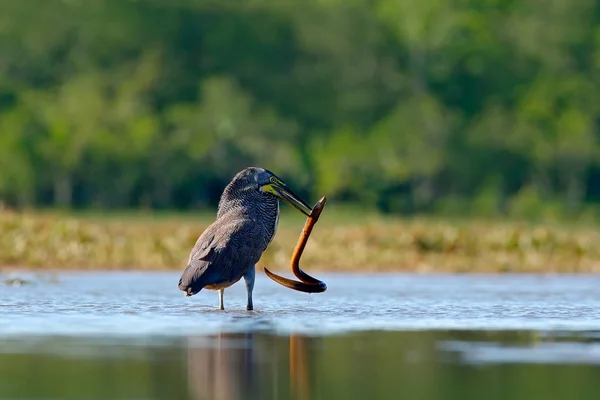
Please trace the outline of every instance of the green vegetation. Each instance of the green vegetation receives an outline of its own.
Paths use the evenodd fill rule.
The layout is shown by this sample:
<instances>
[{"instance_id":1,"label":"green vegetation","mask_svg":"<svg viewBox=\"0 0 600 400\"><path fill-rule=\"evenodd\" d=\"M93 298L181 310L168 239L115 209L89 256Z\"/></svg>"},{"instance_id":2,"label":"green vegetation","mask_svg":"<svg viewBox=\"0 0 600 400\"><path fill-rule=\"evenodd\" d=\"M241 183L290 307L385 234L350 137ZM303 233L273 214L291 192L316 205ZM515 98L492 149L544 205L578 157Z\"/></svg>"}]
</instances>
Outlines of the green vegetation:
<instances>
[{"instance_id":1,"label":"green vegetation","mask_svg":"<svg viewBox=\"0 0 600 400\"><path fill-rule=\"evenodd\" d=\"M587 0L463 0L459 1L371 0L242 1L180 0L97 0L92 2L47 0L2 1L0 16L0 201L11 207L198 209L215 204L223 187L236 171L247 165L265 166L288 180L302 197L317 198L325 194L337 201L393 213L444 212L448 214L527 217L585 214L595 216L600 194L600 3ZM180 259L179 253L166 250L168 264ZM72 230L65 221L65 240ZM173 234L189 235L183 228Z\"/></svg>"},{"instance_id":2,"label":"green vegetation","mask_svg":"<svg viewBox=\"0 0 600 400\"><path fill-rule=\"evenodd\" d=\"M0 206L12 211L0 212L0 265L55 268L182 268L193 243L209 221L225 184L243 167L256 164L273 170L307 200L326 196L345 211L329 206L302 259L308 270L529 271L599 271L598 236L590 222L600 215L600 4L586 0L491 0L437 1L392 0L220 1L200 0L96 1L21 0L1 2L0 13ZM278 270L285 269L303 220L289 213L262 263ZM503 222L507 215L513 220L585 221L584 227ZM480 220L434 219L435 214Z\"/></svg>"},{"instance_id":3,"label":"green vegetation","mask_svg":"<svg viewBox=\"0 0 600 400\"><path fill-rule=\"evenodd\" d=\"M525 223L479 220L452 221L427 218L400 219L369 213L352 220L345 212L332 207L323 214L308 243L301 265L308 271L341 271L362 272L385 271L448 272L600 272L600 232L583 225L540 225ZM99 215L70 216L48 213L18 213L7 212L0 214L0 266L54 269L182 269L198 236L214 216L204 215L199 217L186 214L148 215L108 215L103 218ZM282 217L278 234L258 265L289 272L289 261L304 222L301 215L285 213Z\"/></svg>"}]
</instances>

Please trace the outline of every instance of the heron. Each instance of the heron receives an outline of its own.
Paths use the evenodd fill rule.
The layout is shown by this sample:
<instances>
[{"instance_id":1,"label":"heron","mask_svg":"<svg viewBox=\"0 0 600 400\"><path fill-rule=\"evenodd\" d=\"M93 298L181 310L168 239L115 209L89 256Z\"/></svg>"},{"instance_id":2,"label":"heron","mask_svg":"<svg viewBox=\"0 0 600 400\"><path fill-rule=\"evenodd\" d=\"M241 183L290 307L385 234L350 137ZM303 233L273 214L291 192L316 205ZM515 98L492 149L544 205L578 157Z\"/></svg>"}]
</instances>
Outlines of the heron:
<instances>
[{"instance_id":1,"label":"heron","mask_svg":"<svg viewBox=\"0 0 600 400\"><path fill-rule=\"evenodd\" d=\"M219 201L216 220L203 231L192 249L187 265L180 278L178 288L183 291L185 296L193 296L204 288L218 291L219 299L219 309L224 310L224 289L244 278L247 292L247 310L253 310L252 292L255 280L255 266L274 237L278 226L280 208L279 203L280 199L309 217L313 210L279 178L269 170L257 167L248 167L237 173L232 180L225 188Z\"/></svg>"}]
</instances>

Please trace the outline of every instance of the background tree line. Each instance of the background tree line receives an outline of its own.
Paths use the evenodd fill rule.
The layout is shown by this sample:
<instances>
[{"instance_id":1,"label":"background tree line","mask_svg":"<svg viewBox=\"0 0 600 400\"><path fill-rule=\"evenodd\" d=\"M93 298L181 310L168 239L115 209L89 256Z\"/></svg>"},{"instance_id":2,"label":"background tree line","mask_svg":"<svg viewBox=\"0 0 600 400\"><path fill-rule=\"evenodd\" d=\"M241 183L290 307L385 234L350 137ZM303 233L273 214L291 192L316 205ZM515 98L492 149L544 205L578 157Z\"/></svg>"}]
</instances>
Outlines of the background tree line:
<instances>
[{"instance_id":1,"label":"background tree line","mask_svg":"<svg viewBox=\"0 0 600 400\"><path fill-rule=\"evenodd\" d=\"M209 0L19 0L0 3L0 200L15 207L45 206L113 208L194 208L215 204L222 189L236 171L247 165L263 165L293 183L299 194L313 199L325 193L341 202L356 203L388 212L421 212L436 211L526 215L545 213L579 213L594 209L600 198L600 3L590 0L313 0L298 1L242 0L213 1Z\"/></svg>"}]
</instances>

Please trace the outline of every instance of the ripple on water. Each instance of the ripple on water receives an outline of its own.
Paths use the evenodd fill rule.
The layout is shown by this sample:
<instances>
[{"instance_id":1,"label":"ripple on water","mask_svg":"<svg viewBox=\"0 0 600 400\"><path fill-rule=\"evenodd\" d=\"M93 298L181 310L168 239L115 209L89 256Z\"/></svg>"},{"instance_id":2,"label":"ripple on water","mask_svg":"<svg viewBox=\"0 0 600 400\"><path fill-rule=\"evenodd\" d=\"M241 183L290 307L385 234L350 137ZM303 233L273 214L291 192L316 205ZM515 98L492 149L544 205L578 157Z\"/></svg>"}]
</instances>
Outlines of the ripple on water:
<instances>
[{"instance_id":1,"label":"ripple on water","mask_svg":"<svg viewBox=\"0 0 600 400\"><path fill-rule=\"evenodd\" d=\"M295 332L313 334L326 334L365 330L472 329L529 329L600 330L600 277L568 275L539 277L530 275L443 275L373 274L364 275L332 274L323 277L330 287L326 293L309 295L288 290L279 286L259 274L254 293L255 312L245 311L245 288L242 282L225 291L225 312L217 310L218 300L216 292L204 291L191 298L184 298L174 285L179 277L177 273L114 272L70 273L58 273L57 281L32 297L28 287L0 287L0 335L39 334L116 334L121 335L158 334L165 335L204 334L250 330L284 333ZM141 287L145 290L131 290Z\"/></svg>"},{"instance_id":2,"label":"ripple on water","mask_svg":"<svg viewBox=\"0 0 600 400\"><path fill-rule=\"evenodd\" d=\"M586 343L570 341L550 343L546 342L538 343L533 345L529 344L519 346L488 342L456 341L441 341L438 346L442 350L459 354L463 363L470 364L498 364L515 363L538 364L585 364L600 365L600 343Z\"/></svg>"}]
</instances>

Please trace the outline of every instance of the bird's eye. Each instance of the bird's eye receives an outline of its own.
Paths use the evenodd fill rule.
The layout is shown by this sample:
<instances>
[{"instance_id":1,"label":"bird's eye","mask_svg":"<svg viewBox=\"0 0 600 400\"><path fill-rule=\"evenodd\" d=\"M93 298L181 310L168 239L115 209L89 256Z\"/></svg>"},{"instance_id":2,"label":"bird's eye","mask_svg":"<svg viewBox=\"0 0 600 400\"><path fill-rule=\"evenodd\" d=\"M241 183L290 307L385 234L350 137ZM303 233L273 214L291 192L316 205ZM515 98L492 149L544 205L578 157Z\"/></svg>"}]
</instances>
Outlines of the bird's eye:
<instances>
[{"instance_id":1,"label":"bird's eye","mask_svg":"<svg viewBox=\"0 0 600 400\"><path fill-rule=\"evenodd\" d=\"M273 177L270 177L270 182L272 183L276 183L278 182L277 178Z\"/></svg>"}]
</instances>

